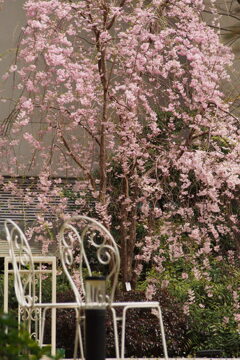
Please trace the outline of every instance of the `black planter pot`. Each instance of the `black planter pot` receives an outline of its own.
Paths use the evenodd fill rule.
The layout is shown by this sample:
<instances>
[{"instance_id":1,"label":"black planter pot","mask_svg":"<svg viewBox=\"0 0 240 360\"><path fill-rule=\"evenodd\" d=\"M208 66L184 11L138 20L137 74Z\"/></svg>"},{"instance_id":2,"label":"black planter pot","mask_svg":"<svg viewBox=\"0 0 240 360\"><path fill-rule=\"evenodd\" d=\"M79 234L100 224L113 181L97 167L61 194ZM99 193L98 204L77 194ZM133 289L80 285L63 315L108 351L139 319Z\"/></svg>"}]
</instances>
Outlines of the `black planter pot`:
<instances>
[{"instance_id":1,"label":"black planter pot","mask_svg":"<svg viewBox=\"0 0 240 360\"><path fill-rule=\"evenodd\" d=\"M196 352L196 358L221 358L222 356L222 351L218 349L211 349L207 350L200 350Z\"/></svg>"}]
</instances>

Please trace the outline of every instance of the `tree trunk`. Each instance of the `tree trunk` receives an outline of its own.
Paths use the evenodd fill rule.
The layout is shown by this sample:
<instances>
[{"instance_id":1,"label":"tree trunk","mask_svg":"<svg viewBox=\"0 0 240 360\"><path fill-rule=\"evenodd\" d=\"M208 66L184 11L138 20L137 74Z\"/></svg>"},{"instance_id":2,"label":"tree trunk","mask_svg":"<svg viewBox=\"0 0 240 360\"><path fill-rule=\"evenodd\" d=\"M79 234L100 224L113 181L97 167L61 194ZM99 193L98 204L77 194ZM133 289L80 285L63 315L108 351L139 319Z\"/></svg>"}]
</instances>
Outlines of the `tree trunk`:
<instances>
[{"instance_id":1,"label":"tree trunk","mask_svg":"<svg viewBox=\"0 0 240 360\"><path fill-rule=\"evenodd\" d=\"M121 247L120 251L121 261L121 269L122 281L123 289L126 289L126 282L130 282L131 286L134 288L136 284L136 280L134 274L134 251L136 240L136 221L135 214L136 216L136 211L135 207L129 214L127 211L125 205L123 205L121 211L122 209L122 214L120 231L121 243L120 241ZM126 225L126 223L130 223L130 225Z\"/></svg>"}]
</instances>

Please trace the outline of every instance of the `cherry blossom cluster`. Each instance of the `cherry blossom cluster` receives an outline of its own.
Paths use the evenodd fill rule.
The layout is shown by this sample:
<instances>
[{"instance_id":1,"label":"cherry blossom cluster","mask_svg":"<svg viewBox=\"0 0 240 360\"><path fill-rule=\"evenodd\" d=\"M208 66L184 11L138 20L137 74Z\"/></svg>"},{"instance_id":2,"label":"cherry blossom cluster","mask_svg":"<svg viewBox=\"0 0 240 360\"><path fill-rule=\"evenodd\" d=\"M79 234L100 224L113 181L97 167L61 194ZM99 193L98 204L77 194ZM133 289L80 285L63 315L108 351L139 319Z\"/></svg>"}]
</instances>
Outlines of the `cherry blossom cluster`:
<instances>
[{"instance_id":1,"label":"cherry blossom cluster","mask_svg":"<svg viewBox=\"0 0 240 360\"><path fill-rule=\"evenodd\" d=\"M142 0L136 2L128 1L85 0L79 1L41 0L26 0L24 7L27 21L20 44L17 64L9 69L17 76L17 88L21 94L8 139L1 137L0 148L2 154L8 151L12 166L2 167L2 173L27 174L31 171L38 172L43 190L39 199L42 214L40 223L44 225L44 212L49 211L48 197L53 179L69 176L77 179L73 191L79 194L90 192L95 204L92 212L109 227L115 228L119 236L122 261L122 274L124 281L132 281L141 271L142 263L152 261L159 271L163 271L166 258L161 248L163 239L167 243L166 247L172 262L185 254L189 244L195 244L195 259L214 252L221 254L221 238L235 239L238 233L238 220L231 204L236 197L240 181L239 132L237 120L230 114L220 86L221 82L228 80L227 67L231 65L232 57L230 50L220 43L218 36L200 17L205 5L202 0L154 0L147 4ZM59 208L59 215L66 216L66 197L62 195L62 204ZM26 163L26 153L18 152L20 141L31 155ZM82 195L75 203L83 208L87 205Z\"/></svg>"}]
</instances>

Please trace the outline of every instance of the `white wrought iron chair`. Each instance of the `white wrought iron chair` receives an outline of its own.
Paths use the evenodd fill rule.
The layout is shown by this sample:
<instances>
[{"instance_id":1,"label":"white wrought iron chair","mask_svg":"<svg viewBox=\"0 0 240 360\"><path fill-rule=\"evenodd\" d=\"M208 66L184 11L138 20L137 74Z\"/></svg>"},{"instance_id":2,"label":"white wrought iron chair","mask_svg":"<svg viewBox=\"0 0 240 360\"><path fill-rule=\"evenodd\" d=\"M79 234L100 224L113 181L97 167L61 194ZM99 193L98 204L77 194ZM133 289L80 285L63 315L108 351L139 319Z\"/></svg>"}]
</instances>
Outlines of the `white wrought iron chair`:
<instances>
[{"instance_id":1,"label":"white wrought iron chair","mask_svg":"<svg viewBox=\"0 0 240 360\"><path fill-rule=\"evenodd\" d=\"M94 219L84 216L75 216L65 221L60 230L58 238L59 243L60 255L64 271L70 283L78 304L79 302L84 309L85 305L85 290L84 277L96 275L94 272L101 270L102 274L106 277L109 291L105 298L106 305L111 309L113 317L116 358L124 359L125 351L126 314L130 308L148 308L157 310L165 359L168 359L167 348L161 310L159 302L152 302L148 301L140 302L114 302L114 296L118 280L120 265L120 258L117 244L108 230L102 225ZM69 269L74 266L74 262L77 258L79 269L80 291L73 280ZM122 322L121 347L121 353L119 350L119 340L118 335L117 322ZM80 325L77 328L78 334L76 339L81 339L82 344ZM116 309L118 308L122 309L122 316L117 316ZM75 357L77 350L75 346Z\"/></svg>"},{"instance_id":2,"label":"white wrought iron chair","mask_svg":"<svg viewBox=\"0 0 240 360\"><path fill-rule=\"evenodd\" d=\"M46 311L50 309L75 309L76 313L78 313L79 303L47 303L39 302L38 292L36 291L37 281L37 276L39 276L39 269L36 269L33 256L28 242L23 232L17 224L10 219L6 219L4 224L6 233L7 240L9 244L9 255L13 266L14 280L14 288L17 300L20 308L21 315L21 320L24 321L27 326L29 332L39 343L41 347L43 345ZM55 339L51 339L53 347L52 348L52 355L55 355L56 349L56 343ZM56 328L52 335L56 337ZM35 323L34 328L32 332L32 323Z\"/></svg>"}]
</instances>

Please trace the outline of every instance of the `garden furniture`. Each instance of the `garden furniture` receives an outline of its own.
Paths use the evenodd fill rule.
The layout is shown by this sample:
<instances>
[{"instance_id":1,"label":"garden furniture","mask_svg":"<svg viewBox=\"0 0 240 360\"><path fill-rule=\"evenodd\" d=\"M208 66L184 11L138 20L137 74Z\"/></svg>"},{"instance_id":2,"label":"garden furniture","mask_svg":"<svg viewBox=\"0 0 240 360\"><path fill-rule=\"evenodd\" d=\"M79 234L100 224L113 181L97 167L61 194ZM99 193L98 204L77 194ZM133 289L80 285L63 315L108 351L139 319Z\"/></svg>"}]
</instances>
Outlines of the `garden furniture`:
<instances>
[{"instance_id":1,"label":"garden furniture","mask_svg":"<svg viewBox=\"0 0 240 360\"><path fill-rule=\"evenodd\" d=\"M5 229L9 246L10 259L13 267L14 279L14 287L19 306L24 315L22 319L29 325L33 319L39 318L39 330L36 336L41 346L43 346L46 313L49 309L53 310L67 308L76 310L76 329L74 343L74 359L77 359L78 348L80 348L80 354L82 359L84 359L83 335L81 329L81 324L85 319L85 311L90 306L98 306L100 302L111 310L113 318L114 335L116 356L117 359L124 359L125 353L126 322L127 311L132 308L144 308L155 309L159 318L159 322L164 353L164 359L168 358L166 342L161 310L159 302L154 301L132 302L114 302L114 295L117 286L120 266L120 258L117 244L108 230L101 224L95 220L85 216L74 216L63 223L58 236L58 242L61 260L64 271L69 281L75 296L76 301L69 303L61 303L53 302L45 303L41 302L37 295L36 286L36 280L39 269L36 269L30 247L24 233L16 223L9 219L5 220ZM107 292L103 299L102 294L95 294L96 302L90 304L86 302L85 278L100 274L100 273L106 277ZM121 350L119 346L118 323L122 323L121 344ZM52 338L52 354L55 354L55 339ZM116 309L121 309L121 316L117 315ZM74 270L75 282L73 278L72 270ZM53 331L53 336L56 337L56 331ZM79 282L75 280L77 274Z\"/></svg>"},{"instance_id":2,"label":"garden furniture","mask_svg":"<svg viewBox=\"0 0 240 360\"><path fill-rule=\"evenodd\" d=\"M159 322L164 353L164 359L168 358L167 348L161 310L159 302L155 301L129 302L114 302L114 296L118 280L120 265L120 259L118 246L109 231L101 224L95 220L86 216L73 216L65 221L60 230L58 238L61 260L64 271L70 283L77 301L84 309L86 306L85 295L86 295L84 278L95 275L100 273L106 277L108 293L106 293L105 300L106 305L112 312L113 318L114 334L116 357L123 359L125 355L126 317L128 310L134 308L144 308L155 309L159 318ZM84 319L84 314L79 313L79 322L76 330L78 333L76 340L81 339L81 343L83 343L80 324ZM73 279L71 271L76 265L78 268L78 285ZM121 351L119 348L119 342L117 322L122 323L121 344ZM116 309L122 309L122 315L117 317ZM76 355L76 347L75 349L75 357Z\"/></svg>"},{"instance_id":3,"label":"garden furniture","mask_svg":"<svg viewBox=\"0 0 240 360\"><path fill-rule=\"evenodd\" d=\"M32 259L33 260L35 283L37 286L37 294L35 294L35 299L36 297L41 304L44 290L43 292L44 284L45 286L44 279L47 277L51 277L51 303L56 303L56 256L33 256ZM41 329L41 315L35 313L34 319L29 315L26 319L26 308L19 306L18 309L18 319L19 325L22 319L25 318L25 323L28 327L28 331L32 336L38 340L40 337ZM12 268L12 257L4 257L4 305L3 309L4 313L8 313L9 309L9 288L11 276L15 272ZM56 345L56 312L54 308L52 308L51 321L51 345L54 354ZM26 286L27 278L29 274L29 270L25 267L25 269L20 270L20 274ZM17 262L21 262L17 248L15 252ZM34 328L33 328L32 324L34 322Z\"/></svg>"},{"instance_id":4,"label":"garden furniture","mask_svg":"<svg viewBox=\"0 0 240 360\"><path fill-rule=\"evenodd\" d=\"M44 303L39 295L37 287L37 279L39 275L46 273L46 269L42 269L36 268L36 263L46 263L46 258L33 258L29 244L23 232L15 222L7 218L4 223L7 239L9 246L9 253L10 257L6 264L12 263L14 278L14 289L19 306L21 319L26 325L30 334L34 335L35 339L39 341L40 346L43 346L45 322L45 315L47 310L52 309L52 326L51 337L52 355L55 355L56 349L56 330L55 313L56 309L75 309L77 314L80 305L76 302L72 303L57 303L55 295L52 297L52 301L48 303ZM32 323L36 324L32 330ZM9 271L6 267L5 270Z\"/></svg>"}]
</instances>

